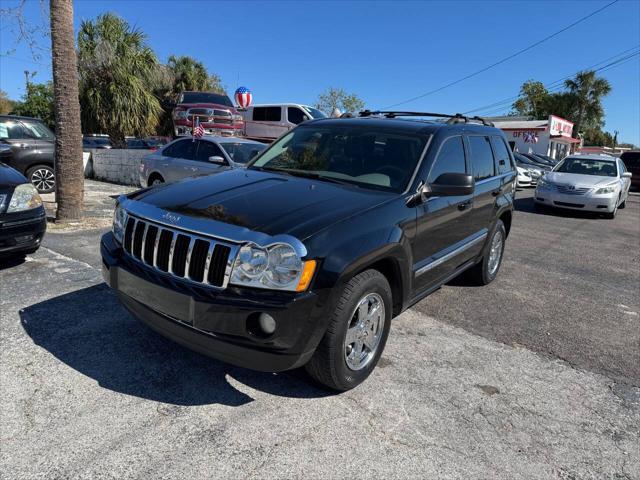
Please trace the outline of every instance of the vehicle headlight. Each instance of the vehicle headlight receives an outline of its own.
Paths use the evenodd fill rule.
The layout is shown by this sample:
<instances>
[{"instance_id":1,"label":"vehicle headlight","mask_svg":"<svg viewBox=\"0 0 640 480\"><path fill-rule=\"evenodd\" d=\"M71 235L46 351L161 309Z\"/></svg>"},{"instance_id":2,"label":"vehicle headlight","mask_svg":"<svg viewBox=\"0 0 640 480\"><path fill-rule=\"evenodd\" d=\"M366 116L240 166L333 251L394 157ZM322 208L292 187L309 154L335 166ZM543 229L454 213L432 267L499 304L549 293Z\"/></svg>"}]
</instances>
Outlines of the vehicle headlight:
<instances>
[{"instance_id":1,"label":"vehicle headlight","mask_svg":"<svg viewBox=\"0 0 640 480\"><path fill-rule=\"evenodd\" d=\"M16 186L14 190L9 204L7 209L7 213L24 211L34 209L39 207L43 204L41 198L36 189L31 183L27 183Z\"/></svg>"},{"instance_id":2,"label":"vehicle headlight","mask_svg":"<svg viewBox=\"0 0 640 480\"><path fill-rule=\"evenodd\" d=\"M616 186L614 185L610 185L598 189L595 193L597 194L601 194L614 193L616 189Z\"/></svg>"},{"instance_id":3,"label":"vehicle headlight","mask_svg":"<svg viewBox=\"0 0 640 480\"><path fill-rule=\"evenodd\" d=\"M186 119L187 117L187 111L185 110L174 110L173 115L174 119Z\"/></svg>"},{"instance_id":4,"label":"vehicle headlight","mask_svg":"<svg viewBox=\"0 0 640 480\"><path fill-rule=\"evenodd\" d=\"M316 264L315 260L303 261L291 245L283 243L275 244L265 248L250 243L241 247L234 264L230 280L232 284L252 287L293 291L303 291L307 289L314 273Z\"/></svg>"},{"instance_id":5,"label":"vehicle headlight","mask_svg":"<svg viewBox=\"0 0 640 480\"><path fill-rule=\"evenodd\" d=\"M113 227L112 231L115 238L119 243L122 243L124 235L126 214L125 210L118 204L115 209L114 214L113 223Z\"/></svg>"},{"instance_id":6,"label":"vehicle headlight","mask_svg":"<svg viewBox=\"0 0 640 480\"><path fill-rule=\"evenodd\" d=\"M548 181L544 180L544 176L540 178L539 177L537 185L539 189L540 188L546 188L550 187L551 184Z\"/></svg>"},{"instance_id":7,"label":"vehicle headlight","mask_svg":"<svg viewBox=\"0 0 640 480\"><path fill-rule=\"evenodd\" d=\"M234 114L233 116L232 114L232 119L233 123L238 123L243 122L244 118L242 115L240 115Z\"/></svg>"}]
</instances>

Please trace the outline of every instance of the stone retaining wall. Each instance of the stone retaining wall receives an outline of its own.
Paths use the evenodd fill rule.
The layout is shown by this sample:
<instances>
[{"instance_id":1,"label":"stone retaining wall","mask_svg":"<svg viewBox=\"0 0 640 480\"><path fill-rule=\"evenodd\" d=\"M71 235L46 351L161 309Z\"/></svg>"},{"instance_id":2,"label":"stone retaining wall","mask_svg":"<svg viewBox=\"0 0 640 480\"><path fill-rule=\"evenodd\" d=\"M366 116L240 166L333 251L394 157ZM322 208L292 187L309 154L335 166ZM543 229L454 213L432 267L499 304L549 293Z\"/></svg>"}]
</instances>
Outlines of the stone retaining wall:
<instances>
[{"instance_id":1,"label":"stone retaining wall","mask_svg":"<svg viewBox=\"0 0 640 480\"><path fill-rule=\"evenodd\" d=\"M139 179L139 166L142 158L151 152L147 150L109 149L93 149L90 150L93 178L106 181L125 185L140 186Z\"/></svg>"}]
</instances>

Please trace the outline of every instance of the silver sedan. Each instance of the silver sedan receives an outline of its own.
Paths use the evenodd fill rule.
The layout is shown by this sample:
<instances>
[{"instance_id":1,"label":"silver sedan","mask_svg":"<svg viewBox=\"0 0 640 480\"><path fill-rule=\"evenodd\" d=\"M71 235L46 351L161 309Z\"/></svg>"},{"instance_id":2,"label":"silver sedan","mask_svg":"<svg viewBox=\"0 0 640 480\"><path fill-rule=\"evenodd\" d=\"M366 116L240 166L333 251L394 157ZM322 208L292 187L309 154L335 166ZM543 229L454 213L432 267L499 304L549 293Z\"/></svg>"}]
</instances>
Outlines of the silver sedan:
<instances>
[{"instance_id":1,"label":"silver sedan","mask_svg":"<svg viewBox=\"0 0 640 480\"><path fill-rule=\"evenodd\" d=\"M139 168L140 184L144 187L175 181L187 177L212 174L230 168L241 168L252 158L265 149L267 145L255 141L232 137L205 136L199 139L187 138L180 138L166 145L160 149L144 157Z\"/></svg>"},{"instance_id":2,"label":"silver sedan","mask_svg":"<svg viewBox=\"0 0 640 480\"><path fill-rule=\"evenodd\" d=\"M608 218L614 218L619 208L624 208L630 187L631 173L626 171L624 164L618 158L606 155L574 155L564 159L552 171L545 174L538 182L534 197L536 204L577 210L581 210L604 213Z\"/></svg>"}]
</instances>

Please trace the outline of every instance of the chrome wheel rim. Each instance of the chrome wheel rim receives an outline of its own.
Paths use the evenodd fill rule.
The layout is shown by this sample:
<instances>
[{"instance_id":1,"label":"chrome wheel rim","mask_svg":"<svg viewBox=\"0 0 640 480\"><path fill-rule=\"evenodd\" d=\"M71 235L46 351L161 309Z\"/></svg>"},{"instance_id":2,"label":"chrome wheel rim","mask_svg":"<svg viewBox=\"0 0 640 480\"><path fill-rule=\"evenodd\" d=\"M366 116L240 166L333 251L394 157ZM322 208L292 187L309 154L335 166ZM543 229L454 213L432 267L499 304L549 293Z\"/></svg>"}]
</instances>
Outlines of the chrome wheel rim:
<instances>
[{"instance_id":1,"label":"chrome wheel rim","mask_svg":"<svg viewBox=\"0 0 640 480\"><path fill-rule=\"evenodd\" d=\"M40 191L50 190L54 187L55 183L55 178L53 173L50 169L41 168L34 171L31 176L31 181L34 186Z\"/></svg>"},{"instance_id":2,"label":"chrome wheel rim","mask_svg":"<svg viewBox=\"0 0 640 480\"><path fill-rule=\"evenodd\" d=\"M494 275L498 269L500 262L502 254L503 248L503 234L501 230L497 230L493 237L490 249L489 260L488 264L489 270L489 275Z\"/></svg>"},{"instance_id":3,"label":"chrome wheel rim","mask_svg":"<svg viewBox=\"0 0 640 480\"><path fill-rule=\"evenodd\" d=\"M372 360L375 356L381 340L384 328L385 320L385 306L382 297L376 293L369 293L359 301L351 315L345 338L344 347L345 362L350 370L360 370L366 367Z\"/></svg>"},{"instance_id":4,"label":"chrome wheel rim","mask_svg":"<svg viewBox=\"0 0 640 480\"><path fill-rule=\"evenodd\" d=\"M151 186L156 186L162 184L160 183L164 183L162 181L156 178L152 181Z\"/></svg>"}]
</instances>

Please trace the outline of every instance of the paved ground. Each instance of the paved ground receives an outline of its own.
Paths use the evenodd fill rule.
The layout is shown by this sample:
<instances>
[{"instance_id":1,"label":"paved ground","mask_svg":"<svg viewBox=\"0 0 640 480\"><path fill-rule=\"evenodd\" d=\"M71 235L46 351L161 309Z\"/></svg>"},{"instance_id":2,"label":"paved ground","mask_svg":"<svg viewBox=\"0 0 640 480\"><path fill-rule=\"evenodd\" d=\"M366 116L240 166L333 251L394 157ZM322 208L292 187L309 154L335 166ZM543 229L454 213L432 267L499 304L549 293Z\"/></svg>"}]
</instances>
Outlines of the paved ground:
<instances>
[{"instance_id":1,"label":"paved ground","mask_svg":"<svg viewBox=\"0 0 640 480\"><path fill-rule=\"evenodd\" d=\"M640 479L640 325L639 284L640 198L636 196L614 221L580 215L541 214L533 212L528 192L522 192L500 277L490 286L476 289L454 281L395 320L387 348L378 369L360 388L333 396L308 384L303 373L262 374L226 365L188 351L154 334L131 318L101 281L97 243L101 230L50 231L42 248L25 262L0 269L0 478L82 478L347 477Z\"/></svg>"}]
</instances>

